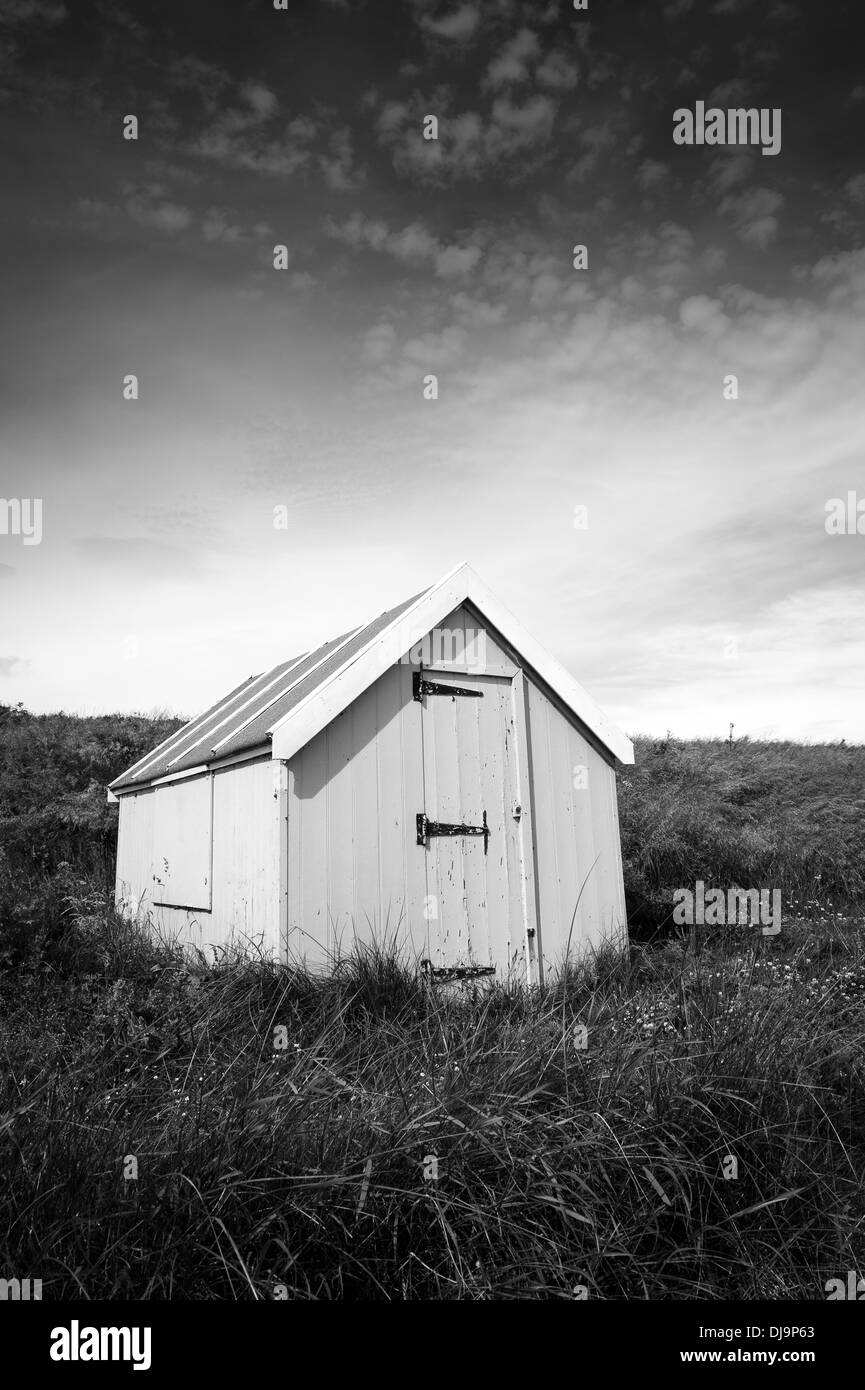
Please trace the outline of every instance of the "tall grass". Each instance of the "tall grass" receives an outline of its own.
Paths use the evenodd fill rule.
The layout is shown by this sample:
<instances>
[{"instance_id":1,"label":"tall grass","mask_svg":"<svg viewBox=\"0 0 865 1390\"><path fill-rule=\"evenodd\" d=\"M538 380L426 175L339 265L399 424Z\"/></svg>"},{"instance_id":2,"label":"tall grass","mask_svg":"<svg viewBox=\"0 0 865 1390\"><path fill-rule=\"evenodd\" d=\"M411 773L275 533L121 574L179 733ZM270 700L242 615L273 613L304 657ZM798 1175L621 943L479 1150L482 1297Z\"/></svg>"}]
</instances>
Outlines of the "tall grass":
<instances>
[{"instance_id":1,"label":"tall grass","mask_svg":"<svg viewBox=\"0 0 865 1390\"><path fill-rule=\"evenodd\" d=\"M637 739L635 765L618 770L622 846L629 920L636 930L667 925L671 916L673 891L702 879L708 886L774 886L799 905L815 901L839 906L865 903L865 856L862 849L862 827L865 822L865 745L736 741L732 747L724 740Z\"/></svg>"},{"instance_id":2,"label":"tall grass","mask_svg":"<svg viewBox=\"0 0 865 1390\"><path fill-rule=\"evenodd\" d=\"M865 966L863 959L865 748L637 740L637 764L618 777L625 880L634 939L666 925L677 886L778 887L784 892L784 930L772 939L750 929L595 958L544 989L437 987L389 950L354 950L323 979L254 959L188 960L116 919L109 904L116 810L104 804L104 786L178 722L117 716L86 720L0 708L0 1278L42 1278L46 1298L575 1298L823 1298L825 1281L865 1267L862 1218L865 1129Z\"/></svg>"},{"instance_id":3,"label":"tall grass","mask_svg":"<svg viewBox=\"0 0 865 1390\"><path fill-rule=\"evenodd\" d=\"M864 971L860 935L850 927L799 925L776 940L759 937L693 955L676 944L628 959L601 956L549 990L435 988L391 954L357 950L324 979L244 959L191 964L90 904L66 934L67 958L7 981L2 1000L0 1260L4 1273L43 1278L46 1297L127 1298L573 1298L577 1288L599 1298L823 1297L823 1282L862 1265ZM573 1042L577 1022L589 1030L584 1051ZM739 1177L724 1177L732 1156Z\"/></svg>"}]
</instances>

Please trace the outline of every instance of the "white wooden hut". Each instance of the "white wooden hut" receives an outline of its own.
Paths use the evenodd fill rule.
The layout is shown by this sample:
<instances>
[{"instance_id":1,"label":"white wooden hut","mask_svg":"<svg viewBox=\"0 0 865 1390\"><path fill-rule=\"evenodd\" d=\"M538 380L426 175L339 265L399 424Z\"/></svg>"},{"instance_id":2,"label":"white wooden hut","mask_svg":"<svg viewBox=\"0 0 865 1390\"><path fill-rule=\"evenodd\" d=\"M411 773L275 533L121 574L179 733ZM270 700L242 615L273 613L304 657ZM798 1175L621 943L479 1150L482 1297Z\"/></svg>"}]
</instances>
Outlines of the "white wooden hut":
<instances>
[{"instance_id":1,"label":"white wooden hut","mask_svg":"<svg viewBox=\"0 0 865 1390\"><path fill-rule=\"evenodd\" d=\"M615 763L633 763L633 747L563 667L526 632L467 565L460 565L440 582L367 623L244 682L112 782L108 796L120 801L116 901L125 914L145 915L162 934L203 948L245 943L318 969L359 941L393 941L423 968L451 976L515 973L534 984L562 963L569 941L572 955L605 939L625 942L626 923L615 783Z\"/></svg>"}]
</instances>

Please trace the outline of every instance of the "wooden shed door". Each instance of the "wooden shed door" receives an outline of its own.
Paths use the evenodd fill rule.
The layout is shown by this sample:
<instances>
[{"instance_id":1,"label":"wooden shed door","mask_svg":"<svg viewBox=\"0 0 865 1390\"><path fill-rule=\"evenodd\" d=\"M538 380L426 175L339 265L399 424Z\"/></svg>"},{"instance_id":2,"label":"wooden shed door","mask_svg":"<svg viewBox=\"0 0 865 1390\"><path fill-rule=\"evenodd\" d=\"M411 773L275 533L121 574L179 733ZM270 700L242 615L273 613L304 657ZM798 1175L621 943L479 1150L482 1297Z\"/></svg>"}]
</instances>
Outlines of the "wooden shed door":
<instances>
[{"instance_id":1,"label":"wooden shed door","mask_svg":"<svg viewBox=\"0 0 865 1390\"><path fill-rule=\"evenodd\" d=\"M525 969L525 920L520 791L520 770L516 740L514 687L512 678L477 674L423 671L422 681L456 689L454 694L421 692L424 808L428 832L419 851L426 855L428 954L434 970L495 967L498 974ZM460 833L460 826L483 832L485 814L487 833Z\"/></svg>"}]
</instances>

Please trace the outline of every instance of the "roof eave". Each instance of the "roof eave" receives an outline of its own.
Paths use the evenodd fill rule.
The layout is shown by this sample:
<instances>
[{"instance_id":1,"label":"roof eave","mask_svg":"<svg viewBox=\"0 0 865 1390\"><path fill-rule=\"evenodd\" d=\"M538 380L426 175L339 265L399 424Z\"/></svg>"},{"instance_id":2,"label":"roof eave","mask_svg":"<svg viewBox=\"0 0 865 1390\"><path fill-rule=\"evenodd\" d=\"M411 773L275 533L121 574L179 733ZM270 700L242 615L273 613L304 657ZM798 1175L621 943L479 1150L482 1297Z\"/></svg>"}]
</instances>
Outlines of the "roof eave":
<instances>
[{"instance_id":1,"label":"roof eave","mask_svg":"<svg viewBox=\"0 0 865 1390\"><path fill-rule=\"evenodd\" d=\"M467 601L473 604L561 700L568 710L585 725L621 765L634 763L633 743L611 722L569 672L536 641L490 591L470 565L462 563L418 598L414 604L270 728L273 758L291 758L454 609Z\"/></svg>"}]
</instances>

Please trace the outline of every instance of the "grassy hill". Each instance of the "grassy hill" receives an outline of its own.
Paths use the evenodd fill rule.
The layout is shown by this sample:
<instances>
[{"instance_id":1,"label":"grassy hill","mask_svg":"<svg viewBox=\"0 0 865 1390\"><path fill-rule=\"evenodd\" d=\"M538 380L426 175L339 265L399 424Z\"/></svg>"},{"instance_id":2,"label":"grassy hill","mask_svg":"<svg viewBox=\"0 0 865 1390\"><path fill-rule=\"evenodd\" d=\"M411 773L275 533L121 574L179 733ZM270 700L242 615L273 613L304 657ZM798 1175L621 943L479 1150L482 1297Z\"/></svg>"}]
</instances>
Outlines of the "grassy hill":
<instances>
[{"instance_id":1,"label":"grassy hill","mask_svg":"<svg viewBox=\"0 0 865 1390\"><path fill-rule=\"evenodd\" d=\"M46 1298L569 1298L825 1298L824 1282L865 1266L861 1219L865 1166L865 979L862 826L865 748L637 740L637 764L619 777L628 905L645 937L668 920L673 888L695 882L783 887L783 933L704 933L697 948L664 933L626 958L597 958L544 990L435 990L387 952L353 957L321 980L259 961L185 961L115 919L108 902L116 809L105 806L104 784L175 726L177 721L30 715L0 709L0 1141L0 1277L42 1277Z\"/></svg>"},{"instance_id":2,"label":"grassy hill","mask_svg":"<svg viewBox=\"0 0 865 1390\"><path fill-rule=\"evenodd\" d=\"M637 925L661 923L668 917L673 889L700 880L720 887L757 885L781 888L787 905L865 905L865 856L862 833L865 822L865 745L808 745L789 742L693 741L636 739L636 765L620 771L618 780L622 842L629 920Z\"/></svg>"}]
</instances>

